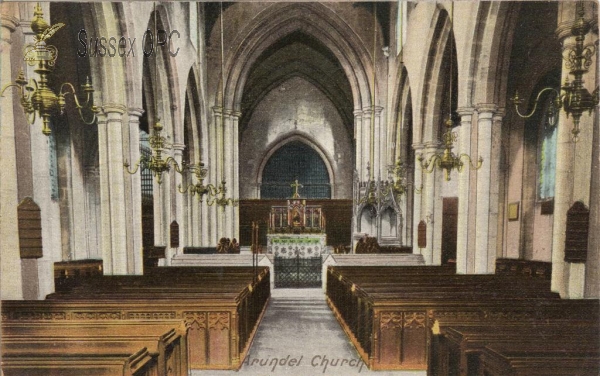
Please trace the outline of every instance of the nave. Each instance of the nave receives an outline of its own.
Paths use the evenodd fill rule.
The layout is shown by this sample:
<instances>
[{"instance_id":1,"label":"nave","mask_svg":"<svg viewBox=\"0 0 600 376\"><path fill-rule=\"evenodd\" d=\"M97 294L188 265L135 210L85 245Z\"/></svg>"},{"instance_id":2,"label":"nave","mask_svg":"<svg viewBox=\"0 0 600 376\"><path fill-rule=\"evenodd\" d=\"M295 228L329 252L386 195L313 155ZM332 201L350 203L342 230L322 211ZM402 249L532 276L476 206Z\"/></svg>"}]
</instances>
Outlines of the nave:
<instances>
[{"instance_id":1,"label":"nave","mask_svg":"<svg viewBox=\"0 0 600 376\"><path fill-rule=\"evenodd\" d=\"M148 2L6 2L0 2L0 297L2 301L2 366L4 375L117 375L140 376L244 371L259 372L243 360L288 355L305 339L319 356L361 358L372 370L426 370L431 376L533 374L576 375L579 367L597 376L600 281L600 146L598 70L598 5L596 1L504 1ZM307 297L282 298L279 288L322 286L325 294L298 289ZM133 47L122 56L121 41Z\"/></svg>"}]
</instances>

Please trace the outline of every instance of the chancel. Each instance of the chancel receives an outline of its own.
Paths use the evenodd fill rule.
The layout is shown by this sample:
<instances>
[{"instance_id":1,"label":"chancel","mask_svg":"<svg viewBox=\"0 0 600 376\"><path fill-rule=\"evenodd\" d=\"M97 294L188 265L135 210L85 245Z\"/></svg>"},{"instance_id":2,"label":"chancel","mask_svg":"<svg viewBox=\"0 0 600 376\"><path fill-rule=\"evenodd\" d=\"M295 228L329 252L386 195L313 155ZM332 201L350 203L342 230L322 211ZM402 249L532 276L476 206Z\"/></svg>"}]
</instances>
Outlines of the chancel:
<instances>
[{"instance_id":1,"label":"chancel","mask_svg":"<svg viewBox=\"0 0 600 376\"><path fill-rule=\"evenodd\" d=\"M218 370L226 374L364 374L383 370L394 375L599 375L600 367L600 147L598 64L598 4L594 1L286 1L210 2L1 2L0 7L0 203L1 371L3 375L202 375ZM261 364L277 360L276 370Z\"/></svg>"}]
</instances>

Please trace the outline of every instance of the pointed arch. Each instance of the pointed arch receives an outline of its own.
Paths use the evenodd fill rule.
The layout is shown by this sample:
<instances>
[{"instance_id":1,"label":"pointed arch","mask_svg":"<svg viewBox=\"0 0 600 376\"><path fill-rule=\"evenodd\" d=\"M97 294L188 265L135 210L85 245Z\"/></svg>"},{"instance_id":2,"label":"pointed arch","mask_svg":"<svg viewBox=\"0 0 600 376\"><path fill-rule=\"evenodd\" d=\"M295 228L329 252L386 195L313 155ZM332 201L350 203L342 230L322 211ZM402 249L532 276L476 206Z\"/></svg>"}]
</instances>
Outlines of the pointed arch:
<instances>
[{"instance_id":1,"label":"pointed arch","mask_svg":"<svg viewBox=\"0 0 600 376\"><path fill-rule=\"evenodd\" d=\"M352 90L354 109L368 108L372 106L371 91L371 78L368 72L373 72L373 64L368 52L358 37L342 19L328 8L321 4L315 3L279 3L270 6L258 15L239 35L233 44L234 50L225 63L226 81L224 93L225 108L231 108L235 111L240 111L244 87L250 70L257 58L270 46L283 36L299 31L309 35L322 42L336 57L344 69ZM217 103L221 103L221 98L217 98Z\"/></svg>"}]
</instances>

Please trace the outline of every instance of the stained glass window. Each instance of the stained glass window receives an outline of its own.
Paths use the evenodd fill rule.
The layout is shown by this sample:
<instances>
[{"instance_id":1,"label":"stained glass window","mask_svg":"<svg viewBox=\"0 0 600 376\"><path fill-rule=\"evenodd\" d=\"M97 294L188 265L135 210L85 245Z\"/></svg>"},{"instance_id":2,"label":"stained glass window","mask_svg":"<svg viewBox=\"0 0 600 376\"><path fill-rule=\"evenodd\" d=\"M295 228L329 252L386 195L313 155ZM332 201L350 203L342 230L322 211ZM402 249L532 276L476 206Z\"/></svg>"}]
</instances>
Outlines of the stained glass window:
<instances>
[{"instance_id":1,"label":"stained glass window","mask_svg":"<svg viewBox=\"0 0 600 376\"><path fill-rule=\"evenodd\" d=\"M292 197L293 191L290 185L297 179L302 186L299 190L299 193L302 198L331 198L330 178L325 164L318 153L309 146L299 141L293 141L288 143L276 151L267 162L263 171L261 190L261 198L266 199L286 199Z\"/></svg>"},{"instance_id":2,"label":"stained glass window","mask_svg":"<svg viewBox=\"0 0 600 376\"><path fill-rule=\"evenodd\" d=\"M541 118L540 130L539 159L538 194L539 198L543 200L554 197L556 166L556 148L558 119L557 114L549 115L548 109L551 104L551 97L545 103L543 115Z\"/></svg>"},{"instance_id":3,"label":"stained glass window","mask_svg":"<svg viewBox=\"0 0 600 376\"><path fill-rule=\"evenodd\" d=\"M141 168L141 185L142 201L153 203L153 190L152 171L146 168ZM152 154L152 151L149 142L149 135L144 131L140 129L140 155L145 157L150 158Z\"/></svg>"}]
</instances>

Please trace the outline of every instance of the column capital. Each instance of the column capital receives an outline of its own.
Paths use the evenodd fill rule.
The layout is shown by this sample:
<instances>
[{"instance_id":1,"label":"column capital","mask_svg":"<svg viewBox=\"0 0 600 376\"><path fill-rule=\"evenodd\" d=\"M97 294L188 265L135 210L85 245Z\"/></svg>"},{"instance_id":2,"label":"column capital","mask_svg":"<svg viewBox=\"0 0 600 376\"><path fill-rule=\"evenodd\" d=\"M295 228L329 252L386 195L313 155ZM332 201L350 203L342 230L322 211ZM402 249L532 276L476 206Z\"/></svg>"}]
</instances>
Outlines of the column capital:
<instances>
[{"instance_id":1,"label":"column capital","mask_svg":"<svg viewBox=\"0 0 600 376\"><path fill-rule=\"evenodd\" d=\"M237 117L237 118L241 117L242 113L241 111L233 110L232 110L231 114L233 117Z\"/></svg>"},{"instance_id":2,"label":"column capital","mask_svg":"<svg viewBox=\"0 0 600 376\"><path fill-rule=\"evenodd\" d=\"M376 115L380 115L382 112L384 108L380 106L375 106L375 109L374 110Z\"/></svg>"},{"instance_id":3,"label":"column capital","mask_svg":"<svg viewBox=\"0 0 600 376\"><path fill-rule=\"evenodd\" d=\"M212 109L214 114L218 115L222 115L223 111L223 107L219 106L213 106Z\"/></svg>"},{"instance_id":4,"label":"column capital","mask_svg":"<svg viewBox=\"0 0 600 376\"><path fill-rule=\"evenodd\" d=\"M132 107L128 108L128 113L130 116L139 118L140 117L143 115L144 111L142 108L137 108Z\"/></svg>"},{"instance_id":5,"label":"column capital","mask_svg":"<svg viewBox=\"0 0 600 376\"><path fill-rule=\"evenodd\" d=\"M496 112L494 113L493 118L494 121L501 121L504 117L506 114L505 108L498 108Z\"/></svg>"},{"instance_id":6,"label":"column capital","mask_svg":"<svg viewBox=\"0 0 600 376\"><path fill-rule=\"evenodd\" d=\"M421 143L415 143L417 144L412 144L413 151L414 150L416 151L424 149L424 145Z\"/></svg>"},{"instance_id":7,"label":"column capital","mask_svg":"<svg viewBox=\"0 0 600 376\"><path fill-rule=\"evenodd\" d=\"M10 32L11 33L15 31L17 27L21 25L21 23L18 18L14 17L14 16L2 13L0 16L1 25L3 28L7 28ZM10 43L10 39L8 42Z\"/></svg>"},{"instance_id":8,"label":"column capital","mask_svg":"<svg viewBox=\"0 0 600 376\"><path fill-rule=\"evenodd\" d=\"M480 103L476 105L476 110L480 116L484 114L489 114L490 118L498 109L498 107L496 104L488 103Z\"/></svg>"},{"instance_id":9,"label":"column capital","mask_svg":"<svg viewBox=\"0 0 600 376\"><path fill-rule=\"evenodd\" d=\"M107 115L114 113L120 114L121 115L127 112L127 107L121 104L107 103L101 107L103 113Z\"/></svg>"},{"instance_id":10,"label":"column capital","mask_svg":"<svg viewBox=\"0 0 600 376\"><path fill-rule=\"evenodd\" d=\"M362 109L363 116L367 115L368 116L372 115L373 111L373 108L371 107L366 107Z\"/></svg>"},{"instance_id":11,"label":"column capital","mask_svg":"<svg viewBox=\"0 0 600 376\"><path fill-rule=\"evenodd\" d=\"M438 141L431 141L424 143L424 148L425 148L427 152L435 152L439 150L440 150L442 144Z\"/></svg>"},{"instance_id":12,"label":"column capital","mask_svg":"<svg viewBox=\"0 0 600 376\"><path fill-rule=\"evenodd\" d=\"M173 150L178 151L183 151L186 147L186 145L181 143L173 143L172 146Z\"/></svg>"},{"instance_id":13,"label":"column capital","mask_svg":"<svg viewBox=\"0 0 600 376\"><path fill-rule=\"evenodd\" d=\"M475 111L475 108L473 107L458 107L456 111L461 117L466 116L472 116Z\"/></svg>"},{"instance_id":14,"label":"column capital","mask_svg":"<svg viewBox=\"0 0 600 376\"><path fill-rule=\"evenodd\" d=\"M362 117L363 112L362 109L356 109L353 111L353 115L356 117Z\"/></svg>"}]
</instances>

